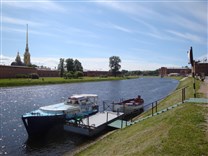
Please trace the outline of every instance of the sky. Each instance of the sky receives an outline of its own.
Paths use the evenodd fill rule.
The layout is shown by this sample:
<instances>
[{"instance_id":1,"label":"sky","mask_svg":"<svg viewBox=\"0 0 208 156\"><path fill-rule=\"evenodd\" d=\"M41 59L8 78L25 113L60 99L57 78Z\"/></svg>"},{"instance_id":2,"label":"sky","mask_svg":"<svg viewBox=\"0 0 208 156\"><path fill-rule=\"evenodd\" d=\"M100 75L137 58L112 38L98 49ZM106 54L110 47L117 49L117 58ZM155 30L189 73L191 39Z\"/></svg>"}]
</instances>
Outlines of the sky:
<instances>
[{"instance_id":1,"label":"sky","mask_svg":"<svg viewBox=\"0 0 208 156\"><path fill-rule=\"evenodd\" d=\"M163 67L180 67L189 66L187 52L192 45L195 60L207 58L207 42L208 31L207 22L208 2L196 0L168 0L159 1L157 0L143 0L123 1L119 0L109 1L101 0L103 1L72 0L15 0L1 0L1 43L0 64L9 65L14 61L19 51L22 61L26 45L26 26L28 23L28 29L29 49L31 56L31 63L40 66L46 66L53 69L57 68L60 58L71 58L79 60L85 70L109 70L109 57L114 56L119 56L121 60L121 70L154 70Z\"/></svg>"}]
</instances>

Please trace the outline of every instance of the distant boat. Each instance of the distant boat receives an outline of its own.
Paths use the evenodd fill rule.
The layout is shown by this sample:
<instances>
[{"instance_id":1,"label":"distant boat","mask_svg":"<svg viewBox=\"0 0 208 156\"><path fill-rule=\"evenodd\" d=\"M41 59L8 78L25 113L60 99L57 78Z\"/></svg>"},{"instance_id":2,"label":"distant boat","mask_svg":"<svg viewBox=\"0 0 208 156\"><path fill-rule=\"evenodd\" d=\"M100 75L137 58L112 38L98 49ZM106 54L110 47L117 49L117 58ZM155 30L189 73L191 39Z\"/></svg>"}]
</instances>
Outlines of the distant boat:
<instances>
[{"instance_id":1,"label":"distant boat","mask_svg":"<svg viewBox=\"0 0 208 156\"><path fill-rule=\"evenodd\" d=\"M141 97L141 96L136 97L138 98L128 99L117 103L113 103L113 111L119 112L123 112L126 115L131 114L129 113L141 112L143 111L143 107L144 101Z\"/></svg>"},{"instance_id":2,"label":"distant boat","mask_svg":"<svg viewBox=\"0 0 208 156\"><path fill-rule=\"evenodd\" d=\"M98 112L98 106L97 104L98 100L98 96L95 94L78 94L76 95L70 96L66 102L50 105L41 107L38 109L22 115L22 120L27 131L29 136L32 137L37 136L41 136L48 132L53 126L57 125L64 124L67 119L71 119L78 116L88 116L94 114Z\"/></svg>"}]
</instances>

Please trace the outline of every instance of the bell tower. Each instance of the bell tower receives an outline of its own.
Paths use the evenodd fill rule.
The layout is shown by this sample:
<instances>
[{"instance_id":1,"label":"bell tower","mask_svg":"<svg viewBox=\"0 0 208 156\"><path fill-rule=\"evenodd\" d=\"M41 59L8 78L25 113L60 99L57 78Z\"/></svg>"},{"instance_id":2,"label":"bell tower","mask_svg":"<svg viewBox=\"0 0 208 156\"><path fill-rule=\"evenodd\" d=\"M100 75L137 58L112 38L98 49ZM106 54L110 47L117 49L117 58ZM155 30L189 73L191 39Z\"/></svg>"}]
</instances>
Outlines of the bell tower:
<instances>
[{"instance_id":1,"label":"bell tower","mask_svg":"<svg viewBox=\"0 0 208 156\"><path fill-rule=\"evenodd\" d=\"M26 66L31 65L30 58L30 56L28 44L28 25L27 23L26 37L26 46L24 56L24 63Z\"/></svg>"}]
</instances>

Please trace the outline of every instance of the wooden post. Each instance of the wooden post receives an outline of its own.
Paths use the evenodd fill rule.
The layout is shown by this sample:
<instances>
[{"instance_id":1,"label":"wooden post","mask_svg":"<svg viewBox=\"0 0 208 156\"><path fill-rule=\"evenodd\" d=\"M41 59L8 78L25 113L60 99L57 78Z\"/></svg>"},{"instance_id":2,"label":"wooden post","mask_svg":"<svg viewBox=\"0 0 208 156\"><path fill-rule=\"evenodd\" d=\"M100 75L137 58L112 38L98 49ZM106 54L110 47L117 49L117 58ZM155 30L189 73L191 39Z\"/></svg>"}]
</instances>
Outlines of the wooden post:
<instances>
[{"instance_id":1,"label":"wooden post","mask_svg":"<svg viewBox=\"0 0 208 156\"><path fill-rule=\"evenodd\" d=\"M154 103L152 103L152 117L153 115L153 107Z\"/></svg>"},{"instance_id":2,"label":"wooden post","mask_svg":"<svg viewBox=\"0 0 208 156\"><path fill-rule=\"evenodd\" d=\"M156 102L156 114L157 112L157 100Z\"/></svg>"},{"instance_id":3,"label":"wooden post","mask_svg":"<svg viewBox=\"0 0 208 156\"><path fill-rule=\"evenodd\" d=\"M181 98L183 104L183 88L182 90L182 97Z\"/></svg>"},{"instance_id":4,"label":"wooden post","mask_svg":"<svg viewBox=\"0 0 208 156\"><path fill-rule=\"evenodd\" d=\"M185 97L185 88L183 88L182 91L182 103L184 103Z\"/></svg>"},{"instance_id":5,"label":"wooden post","mask_svg":"<svg viewBox=\"0 0 208 156\"><path fill-rule=\"evenodd\" d=\"M186 90L185 92L186 88L184 88L184 101L186 98Z\"/></svg>"}]
</instances>

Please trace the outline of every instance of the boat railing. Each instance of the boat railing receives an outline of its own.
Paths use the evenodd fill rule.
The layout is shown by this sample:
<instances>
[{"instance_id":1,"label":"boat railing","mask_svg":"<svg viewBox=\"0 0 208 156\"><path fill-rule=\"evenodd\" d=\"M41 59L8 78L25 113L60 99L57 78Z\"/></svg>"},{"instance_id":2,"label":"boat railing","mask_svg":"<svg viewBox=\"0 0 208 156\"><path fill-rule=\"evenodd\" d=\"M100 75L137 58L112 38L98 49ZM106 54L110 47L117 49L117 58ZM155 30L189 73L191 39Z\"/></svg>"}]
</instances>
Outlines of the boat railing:
<instances>
[{"instance_id":1,"label":"boat railing","mask_svg":"<svg viewBox=\"0 0 208 156\"><path fill-rule=\"evenodd\" d=\"M31 116L28 114L31 114L33 116L51 116L51 114L49 113L43 112L45 113L35 112L30 112L32 113L27 113L24 115L22 116L27 116L27 115ZM64 114L64 112L62 113L54 113L53 116L58 116Z\"/></svg>"}]
</instances>

